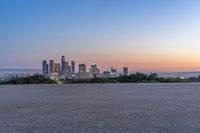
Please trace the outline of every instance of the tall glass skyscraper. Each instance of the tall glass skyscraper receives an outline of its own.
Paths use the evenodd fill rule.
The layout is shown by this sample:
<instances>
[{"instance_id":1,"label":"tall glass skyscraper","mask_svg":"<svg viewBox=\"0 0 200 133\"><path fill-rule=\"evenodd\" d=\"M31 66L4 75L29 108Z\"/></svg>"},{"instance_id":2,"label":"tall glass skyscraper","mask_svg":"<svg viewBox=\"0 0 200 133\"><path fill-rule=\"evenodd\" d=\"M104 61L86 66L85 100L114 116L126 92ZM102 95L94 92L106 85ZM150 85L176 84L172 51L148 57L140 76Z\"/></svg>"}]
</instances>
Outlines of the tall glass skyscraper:
<instances>
[{"instance_id":1,"label":"tall glass skyscraper","mask_svg":"<svg viewBox=\"0 0 200 133\"><path fill-rule=\"evenodd\" d=\"M71 70L72 74L75 74L75 61L71 61Z\"/></svg>"},{"instance_id":2,"label":"tall glass skyscraper","mask_svg":"<svg viewBox=\"0 0 200 133\"><path fill-rule=\"evenodd\" d=\"M50 60L49 67L49 69L50 73L54 73L54 60Z\"/></svg>"},{"instance_id":3,"label":"tall glass skyscraper","mask_svg":"<svg viewBox=\"0 0 200 133\"><path fill-rule=\"evenodd\" d=\"M63 76L66 72L65 70L66 66L65 60L65 56L62 56L61 59L61 72Z\"/></svg>"},{"instance_id":4,"label":"tall glass skyscraper","mask_svg":"<svg viewBox=\"0 0 200 133\"><path fill-rule=\"evenodd\" d=\"M48 64L46 60L44 60L42 64L42 72L44 75L48 74Z\"/></svg>"}]
</instances>

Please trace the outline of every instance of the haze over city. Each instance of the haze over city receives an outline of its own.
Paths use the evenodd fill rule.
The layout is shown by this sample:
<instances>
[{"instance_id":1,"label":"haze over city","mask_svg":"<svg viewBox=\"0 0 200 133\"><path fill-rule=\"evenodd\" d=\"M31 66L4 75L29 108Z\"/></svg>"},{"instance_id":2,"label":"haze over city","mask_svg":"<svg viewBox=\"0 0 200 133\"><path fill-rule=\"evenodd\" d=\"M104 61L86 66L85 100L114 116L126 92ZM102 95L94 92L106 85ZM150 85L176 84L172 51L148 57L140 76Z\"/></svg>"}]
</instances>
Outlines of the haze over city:
<instances>
[{"instance_id":1,"label":"haze over city","mask_svg":"<svg viewBox=\"0 0 200 133\"><path fill-rule=\"evenodd\" d=\"M161 0L97 0L61 0L57 1L37 0L1 0L0 3L0 63L0 68L41 68L41 61L45 59L49 61L51 58L60 63L61 55L65 55L67 60L75 60L78 64L85 63L89 66L92 62L97 63L100 68L104 70L109 69L113 66L119 69L126 65L130 71L196 71L200 70L200 40L199 36L200 32L200 0L169 0L165 1Z\"/></svg>"}]
</instances>

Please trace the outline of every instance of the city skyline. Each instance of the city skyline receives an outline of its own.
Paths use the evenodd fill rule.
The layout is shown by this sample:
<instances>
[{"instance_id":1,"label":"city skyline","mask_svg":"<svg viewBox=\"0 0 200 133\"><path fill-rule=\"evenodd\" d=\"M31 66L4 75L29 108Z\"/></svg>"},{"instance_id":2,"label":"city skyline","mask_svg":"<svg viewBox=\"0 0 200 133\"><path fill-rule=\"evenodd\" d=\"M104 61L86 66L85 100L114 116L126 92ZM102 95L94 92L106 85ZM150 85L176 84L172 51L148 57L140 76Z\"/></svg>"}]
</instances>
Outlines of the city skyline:
<instances>
[{"instance_id":1,"label":"city skyline","mask_svg":"<svg viewBox=\"0 0 200 133\"><path fill-rule=\"evenodd\" d=\"M55 61L55 60L51 58L50 60L42 60L42 69L40 65L40 69L41 69L43 74L46 73L46 74L53 73L54 69L55 65L59 65L60 73L61 74L68 73L67 70L68 69L72 74L79 73L80 69L78 68L81 66L85 66L83 67L90 66L92 69L92 67L100 69L98 71L102 70L100 71L104 72L102 71L110 71L108 70L112 71L112 70L120 73L124 73L124 70L126 74L124 75L128 75L128 66L124 66L118 70L116 67L111 64L110 65L108 69L102 69L98 66L102 66L98 64L94 62L93 62L88 65L83 62L77 64L77 62L75 62L75 60L68 59L68 61L64 55L62 55L61 58L60 63L59 61ZM91 68L85 68L84 72L91 72L90 69ZM44 71L42 70L47 69Z\"/></svg>"},{"instance_id":2,"label":"city skyline","mask_svg":"<svg viewBox=\"0 0 200 133\"><path fill-rule=\"evenodd\" d=\"M166 1L160 0L95 0L87 0L83 1L79 0L71 1L67 1L63 0L59 1L53 0L49 1L45 0L32 0L28 1L22 0L2 0L0 3L0 19L2 20L0 23L0 68L14 68L41 69L41 60L53 60L60 63L60 55L65 55L67 60L74 60L77 64L84 63L88 66L92 63L98 64L100 69L107 70L112 66L120 70L126 65L131 73L137 71L146 72L159 72L200 71L200 39L198 35L200 34L200 0L170 0Z\"/></svg>"},{"instance_id":3,"label":"city skyline","mask_svg":"<svg viewBox=\"0 0 200 133\"><path fill-rule=\"evenodd\" d=\"M62 55L61 58L60 62L55 62L53 59L49 60L49 64L47 60L43 60L42 63L42 74L53 79L66 79L64 78L71 79L89 79L97 77L100 78L106 78L110 77L110 78L122 76L129 76L129 74L128 67L124 67L123 66L122 71L118 71L115 67L111 66L110 69L111 70L103 70L100 68L99 68L98 64L94 63L91 63L91 64L88 68L86 64L82 63L77 65L77 68L76 65L76 61L72 60L71 59L71 64L69 63L70 61L66 60L65 56Z\"/></svg>"}]
</instances>

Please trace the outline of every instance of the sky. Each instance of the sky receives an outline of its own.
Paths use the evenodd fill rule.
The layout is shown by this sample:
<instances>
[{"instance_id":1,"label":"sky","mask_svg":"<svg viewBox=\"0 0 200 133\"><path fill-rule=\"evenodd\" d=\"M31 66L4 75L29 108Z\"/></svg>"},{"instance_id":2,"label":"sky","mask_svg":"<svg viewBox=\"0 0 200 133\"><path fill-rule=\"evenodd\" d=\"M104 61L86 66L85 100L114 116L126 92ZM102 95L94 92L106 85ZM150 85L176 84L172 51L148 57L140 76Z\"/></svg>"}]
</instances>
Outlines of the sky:
<instances>
[{"instance_id":1,"label":"sky","mask_svg":"<svg viewBox=\"0 0 200 133\"><path fill-rule=\"evenodd\" d=\"M128 66L130 71L150 71L154 72L173 71L200 71L200 0L0 0L0 68L41 68L41 64L42 60L48 60L53 59L59 63L62 55L66 55L66 60L75 60L76 64L83 63L88 65L96 62L101 69L106 70L113 66L120 69L124 66Z\"/></svg>"}]
</instances>

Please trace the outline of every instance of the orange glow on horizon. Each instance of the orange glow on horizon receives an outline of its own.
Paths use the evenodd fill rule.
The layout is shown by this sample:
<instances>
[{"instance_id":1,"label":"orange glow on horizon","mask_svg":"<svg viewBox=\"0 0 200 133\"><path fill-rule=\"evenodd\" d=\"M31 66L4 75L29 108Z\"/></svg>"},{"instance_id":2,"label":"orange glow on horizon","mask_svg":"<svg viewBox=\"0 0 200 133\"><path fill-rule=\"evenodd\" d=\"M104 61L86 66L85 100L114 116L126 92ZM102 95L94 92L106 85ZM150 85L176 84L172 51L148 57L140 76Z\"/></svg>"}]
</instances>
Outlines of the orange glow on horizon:
<instances>
[{"instance_id":1,"label":"orange glow on horizon","mask_svg":"<svg viewBox=\"0 0 200 133\"><path fill-rule=\"evenodd\" d=\"M89 52L91 53L83 52L78 54L76 53L71 54L73 53L65 52L69 54L69 55L62 54L66 56L66 60L70 61L71 60L75 60L77 65L81 63L85 63L87 65L87 69L88 69L91 63L96 63L102 71L106 70L110 70L110 66L116 67L119 71L125 66L129 67L129 70L134 72L135 71L144 71L161 72L163 71L167 72L174 71L172 72L179 71L199 71L200 69L200 59L200 55L196 51L192 53L193 52L182 51L182 53L174 51L175 52L162 52L164 53L158 52L138 51L134 51L128 50L130 51L123 50L115 51L109 50L113 52L112 53L107 51ZM56 53L53 55L48 55L45 57L52 57L56 62L60 62L60 57L61 57L60 53Z\"/></svg>"}]
</instances>

